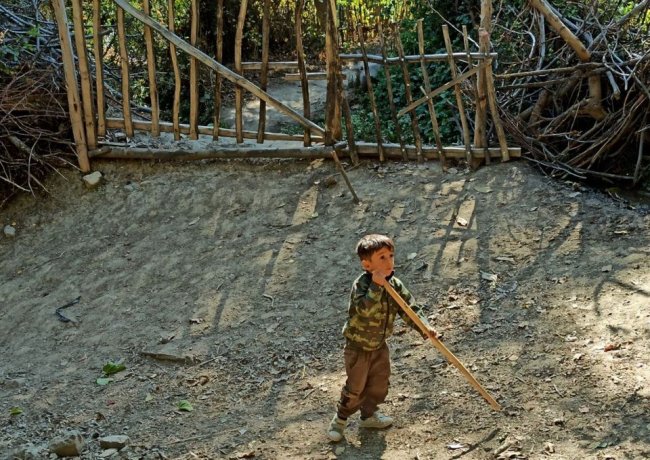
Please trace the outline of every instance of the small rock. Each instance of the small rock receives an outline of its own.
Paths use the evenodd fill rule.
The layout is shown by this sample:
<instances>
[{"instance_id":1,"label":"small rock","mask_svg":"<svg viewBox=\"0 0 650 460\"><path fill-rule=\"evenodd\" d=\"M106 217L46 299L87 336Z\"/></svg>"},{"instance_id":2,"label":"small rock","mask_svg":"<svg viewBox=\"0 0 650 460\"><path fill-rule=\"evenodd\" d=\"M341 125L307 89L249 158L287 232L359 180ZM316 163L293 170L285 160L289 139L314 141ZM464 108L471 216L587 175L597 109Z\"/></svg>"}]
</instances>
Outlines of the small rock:
<instances>
[{"instance_id":1,"label":"small rock","mask_svg":"<svg viewBox=\"0 0 650 460\"><path fill-rule=\"evenodd\" d=\"M8 237L15 237L16 233L16 228L10 225L6 225L4 228L4 235Z\"/></svg>"},{"instance_id":2,"label":"small rock","mask_svg":"<svg viewBox=\"0 0 650 460\"><path fill-rule=\"evenodd\" d=\"M111 449L109 448L121 449L125 447L129 442L129 437L125 435L114 435L110 436L106 436L99 439L100 446L104 449Z\"/></svg>"},{"instance_id":3,"label":"small rock","mask_svg":"<svg viewBox=\"0 0 650 460\"><path fill-rule=\"evenodd\" d=\"M335 449L335 454L338 456L342 455L345 451L345 447L341 446L340 446Z\"/></svg>"},{"instance_id":4,"label":"small rock","mask_svg":"<svg viewBox=\"0 0 650 460\"><path fill-rule=\"evenodd\" d=\"M97 171L93 172L93 173L83 176L83 180L87 188L94 188L98 186L101 182L102 178L102 176L101 172Z\"/></svg>"},{"instance_id":5,"label":"small rock","mask_svg":"<svg viewBox=\"0 0 650 460\"><path fill-rule=\"evenodd\" d=\"M57 437L50 442L49 447L50 452L54 453L60 457L69 457L80 456L81 453L84 447L84 440L81 434L77 431L70 431Z\"/></svg>"},{"instance_id":6,"label":"small rock","mask_svg":"<svg viewBox=\"0 0 650 460\"><path fill-rule=\"evenodd\" d=\"M32 460L38 460L43 458L46 454L43 447L35 446L30 443L26 445L15 449L14 449L7 458L9 459Z\"/></svg>"},{"instance_id":7,"label":"small rock","mask_svg":"<svg viewBox=\"0 0 650 460\"><path fill-rule=\"evenodd\" d=\"M109 458L118 453L118 450L114 448L110 448L105 450L98 456L101 458Z\"/></svg>"}]
</instances>

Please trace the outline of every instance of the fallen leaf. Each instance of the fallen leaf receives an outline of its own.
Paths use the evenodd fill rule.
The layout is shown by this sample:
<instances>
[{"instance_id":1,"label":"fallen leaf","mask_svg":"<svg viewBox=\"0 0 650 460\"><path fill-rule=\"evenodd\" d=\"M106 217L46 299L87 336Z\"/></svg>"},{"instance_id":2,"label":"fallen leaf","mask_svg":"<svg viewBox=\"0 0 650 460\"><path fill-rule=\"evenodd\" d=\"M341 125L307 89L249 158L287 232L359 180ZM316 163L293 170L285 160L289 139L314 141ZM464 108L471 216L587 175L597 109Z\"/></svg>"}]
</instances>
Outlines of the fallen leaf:
<instances>
[{"instance_id":1,"label":"fallen leaf","mask_svg":"<svg viewBox=\"0 0 650 460\"><path fill-rule=\"evenodd\" d=\"M108 363L104 365L102 369L105 375L110 375L115 374L126 369L126 367L123 363L119 363L109 362Z\"/></svg>"},{"instance_id":2,"label":"fallen leaf","mask_svg":"<svg viewBox=\"0 0 650 460\"><path fill-rule=\"evenodd\" d=\"M97 384L101 386L104 386L109 384L109 383L114 380L111 378L97 378L96 381Z\"/></svg>"},{"instance_id":3,"label":"fallen leaf","mask_svg":"<svg viewBox=\"0 0 650 460\"><path fill-rule=\"evenodd\" d=\"M416 259L414 258L418 255L417 254L416 252L412 252L407 255L407 260L411 260Z\"/></svg>"},{"instance_id":4,"label":"fallen leaf","mask_svg":"<svg viewBox=\"0 0 650 460\"><path fill-rule=\"evenodd\" d=\"M481 278L485 280L496 282L498 278L498 275L485 272L481 272Z\"/></svg>"},{"instance_id":5,"label":"fallen leaf","mask_svg":"<svg viewBox=\"0 0 650 460\"><path fill-rule=\"evenodd\" d=\"M474 189L477 191L481 193L491 193L492 191L488 186L476 185L475 184Z\"/></svg>"},{"instance_id":6,"label":"fallen leaf","mask_svg":"<svg viewBox=\"0 0 650 460\"><path fill-rule=\"evenodd\" d=\"M19 407L11 407L9 410L10 415L14 416L19 415L23 413L23 410Z\"/></svg>"},{"instance_id":7,"label":"fallen leaf","mask_svg":"<svg viewBox=\"0 0 650 460\"><path fill-rule=\"evenodd\" d=\"M203 322L204 320L201 318L192 318L189 320L190 324L199 324Z\"/></svg>"},{"instance_id":8,"label":"fallen leaf","mask_svg":"<svg viewBox=\"0 0 650 460\"><path fill-rule=\"evenodd\" d=\"M604 351L607 352L616 350L620 349L621 345L617 343L611 343L613 344L608 344L604 347Z\"/></svg>"},{"instance_id":9,"label":"fallen leaf","mask_svg":"<svg viewBox=\"0 0 650 460\"><path fill-rule=\"evenodd\" d=\"M179 411L185 411L189 412L193 411L193 407L189 401L185 400L182 400L178 402L177 407Z\"/></svg>"},{"instance_id":10,"label":"fallen leaf","mask_svg":"<svg viewBox=\"0 0 650 460\"><path fill-rule=\"evenodd\" d=\"M447 448L453 450L461 449L465 447L464 445L460 443L454 442L454 443L449 444L448 443Z\"/></svg>"}]
</instances>

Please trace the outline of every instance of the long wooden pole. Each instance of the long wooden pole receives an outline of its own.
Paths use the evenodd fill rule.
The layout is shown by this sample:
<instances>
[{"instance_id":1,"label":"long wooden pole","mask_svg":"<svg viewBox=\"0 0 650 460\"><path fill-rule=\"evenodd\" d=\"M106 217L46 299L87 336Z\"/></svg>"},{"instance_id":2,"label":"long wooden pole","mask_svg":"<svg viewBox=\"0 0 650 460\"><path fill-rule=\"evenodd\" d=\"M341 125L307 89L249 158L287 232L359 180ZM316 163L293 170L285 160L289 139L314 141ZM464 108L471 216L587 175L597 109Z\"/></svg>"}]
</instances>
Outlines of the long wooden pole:
<instances>
[{"instance_id":1,"label":"long wooden pole","mask_svg":"<svg viewBox=\"0 0 650 460\"><path fill-rule=\"evenodd\" d=\"M172 41L169 41L169 47L171 62L173 70L175 84L172 114L174 138L176 141L180 140L180 106L181 84L181 79L176 48ZM174 33L175 27L174 0L168 0L168 24L170 33Z\"/></svg>"},{"instance_id":2,"label":"long wooden pole","mask_svg":"<svg viewBox=\"0 0 650 460\"><path fill-rule=\"evenodd\" d=\"M324 136L325 131L322 127L305 118L301 115L272 96L262 90L257 86L218 62L206 54L195 47L189 44L170 31L142 13L134 7L126 0L112 0L122 9L138 20L148 25L167 40L173 43L180 49L192 56L196 57L199 61L220 74L225 78L237 85L241 86L254 95L262 99L301 125L307 127Z\"/></svg>"},{"instance_id":3,"label":"long wooden pole","mask_svg":"<svg viewBox=\"0 0 650 460\"><path fill-rule=\"evenodd\" d=\"M87 144L89 149L94 149L97 145L97 141L95 117L95 113L93 105L92 82L90 75L86 42L84 32L84 25L83 10L81 0L72 0L73 11L74 37L77 52L77 56L81 88L81 93L83 109L83 114Z\"/></svg>"},{"instance_id":4,"label":"long wooden pole","mask_svg":"<svg viewBox=\"0 0 650 460\"><path fill-rule=\"evenodd\" d=\"M106 134L106 113L105 92L104 81L103 58L103 38L100 7L100 0L93 0L93 46L95 62L96 86L97 122L97 131L98 137L104 137Z\"/></svg>"},{"instance_id":5,"label":"long wooden pole","mask_svg":"<svg viewBox=\"0 0 650 460\"><path fill-rule=\"evenodd\" d=\"M64 0L53 0L52 3L56 19L61 48L67 93L68 105L70 114L72 129L80 170L85 173L90 171L90 165L88 155L88 151L84 129L81 103L77 84L73 53Z\"/></svg>"},{"instance_id":6,"label":"long wooden pole","mask_svg":"<svg viewBox=\"0 0 650 460\"><path fill-rule=\"evenodd\" d=\"M327 3L325 49L328 76L327 81L326 111L325 118L326 129L325 138L325 142L328 146L333 144L342 137L341 116L341 105L342 87L339 56L338 23L336 4L335 0L326 0Z\"/></svg>"},{"instance_id":7,"label":"long wooden pole","mask_svg":"<svg viewBox=\"0 0 650 460\"><path fill-rule=\"evenodd\" d=\"M190 139L194 140L198 139L199 111L200 100L199 99L199 74L198 61L195 56L190 56L190 86L189 90L190 94L190 113L189 117L190 131ZM197 46L199 25L199 4L198 0L191 0L191 16L190 39L190 44L195 47Z\"/></svg>"},{"instance_id":8,"label":"long wooden pole","mask_svg":"<svg viewBox=\"0 0 650 460\"><path fill-rule=\"evenodd\" d=\"M242 0L240 3L240 7L235 35L234 64L234 69L237 74L241 75L243 74L242 65L242 54L243 38L246 15L247 7L247 0ZM235 89L235 119L236 139L237 143L243 143L243 112L243 86L237 85ZM263 91L265 89L259 88Z\"/></svg>"},{"instance_id":9,"label":"long wooden pole","mask_svg":"<svg viewBox=\"0 0 650 460\"><path fill-rule=\"evenodd\" d=\"M373 115L375 131L375 135L379 150L379 159L381 163L385 160L382 145L383 144L380 118L378 112L373 85L368 62L366 58L366 50L363 26L358 25L359 42L363 57L363 65L366 82L367 90Z\"/></svg>"},{"instance_id":10,"label":"long wooden pole","mask_svg":"<svg viewBox=\"0 0 650 460\"><path fill-rule=\"evenodd\" d=\"M157 87L156 72L155 57L153 40L151 28L145 25L144 30L144 34L146 46L147 63L149 86L150 101L151 107L152 128L151 135L157 137L160 135L159 124L160 119L159 112L158 91ZM143 10L145 15L150 15L150 0L143 0Z\"/></svg>"},{"instance_id":11,"label":"long wooden pole","mask_svg":"<svg viewBox=\"0 0 650 460\"><path fill-rule=\"evenodd\" d=\"M305 59L305 55L302 37L302 16L304 8L305 0L298 0L296 7L295 18L296 49L303 102L303 115L307 118L311 118L311 107L309 93L309 85L307 75ZM304 145L307 146L311 145L311 138L309 129L304 129Z\"/></svg>"},{"instance_id":12,"label":"long wooden pole","mask_svg":"<svg viewBox=\"0 0 650 460\"><path fill-rule=\"evenodd\" d=\"M125 121L125 130L128 137L131 138L134 136L130 104L130 88L129 84L130 80L129 71L128 54L126 46L127 42L126 39L124 9L119 7L117 9L117 19L118 39L120 47L121 75L122 101L123 116Z\"/></svg>"},{"instance_id":13,"label":"long wooden pole","mask_svg":"<svg viewBox=\"0 0 650 460\"><path fill-rule=\"evenodd\" d=\"M215 73L214 96L214 111L213 134L213 139L218 140L220 132L222 97L221 93L222 85L222 76L217 72ZM223 0L217 0L216 9L216 41L215 58L217 62L221 63L223 59L223 29L224 25L223 4Z\"/></svg>"},{"instance_id":14,"label":"long wooden pole","mask_svg":"<svg viewBox=\"0 0 650 460\"><path fill-rule=\"evenodd\" d=\"M436 145L441 156L441 160L444 168L444 154L442 148L442 144L440 131L437 116L432 98L428 98L427 103L432 124L432 128L435 138ZM424 81L424 89L425 95L431 92L431 86L427 66L423 59L420 62L421 65L422 77ZM425 53L424 42L423 20L419 19L417 22L418 42L419 50L422 57Z\"/></svg>"},{"instance_id":15,"label":"long wooden pole","mask_svg":"<svg viewBox=\"0 0 650 460\"><path fill-rule=\"evenodd\" d=\"M411 82L410 75L406 61L404 59L404 51L402 42L400 29L397 27L395 36L398 53L399 54L402 71L405 87L405 96L407 105L411 105L413 98L412 100ZM418 155L418 160L422 160L422 142L417 117L414 111L410 111L409 114L415 143Z\"/></svg>"},{"instance_id":16,"label":"long wooden pole","mask_svg":"<svg viewBox=\"0 0 650 460\"><path fill-rule=\"evenodd\" d=\"M270 36L270 0L264 0L263 11L262 40L262 67L260 75L260 87L263 91L267 91L268 81L269 48ZM266 125L266 103L264 100L260 100L259 110L258 131L257 143L264 143L264 133Z\"/></svg>"},{"instance_id":17,"label":"long wooden pole","mask_svg":"<svg viewBox=\"0 0 650 460\"><path fill-rule=\"evenodd\" d=\"M501 407L497 401L486 391L466 368L442 342L437 338L429 335L430 340L436 349L452 364L460 371L467 380L481 395L490 405L495 410L500 411ZM390 284L386 283L384 287L389 294L423 333L427 333L428 328L421 319L401 297Z\"/></svg>"}]
</instances>

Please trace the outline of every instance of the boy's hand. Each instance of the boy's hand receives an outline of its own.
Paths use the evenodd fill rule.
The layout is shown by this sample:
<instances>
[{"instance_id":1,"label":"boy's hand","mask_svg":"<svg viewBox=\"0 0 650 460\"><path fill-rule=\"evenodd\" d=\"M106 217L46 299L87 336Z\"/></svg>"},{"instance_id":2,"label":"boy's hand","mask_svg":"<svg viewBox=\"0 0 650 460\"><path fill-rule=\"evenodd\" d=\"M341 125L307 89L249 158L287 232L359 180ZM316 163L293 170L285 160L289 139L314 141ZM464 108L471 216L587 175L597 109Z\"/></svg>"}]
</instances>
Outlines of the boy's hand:
<instances>
[{"instance_id":1,"label":"boy's hand","mask_svg":"<svg viewBox=\"0 0 650 460\"><path fill-rule=\"evenodd\" d=\"M384 286L388 282L386 278L392 274L379 270L375 270L377 271L372 272L372 281L376 284L380 286Z\"/></svg>"},{"instance_id":2,"label":"boy's hand","mask_svg":"<svg viewBox=\"0 0 650 460\"><path fill-rule=\"evenodd\" d=\"M436 332L433 328L429 327L427 331L426 330L427 337L434 338L434 339L439 337L437 331Z\"/></svg>"}]
</instances>

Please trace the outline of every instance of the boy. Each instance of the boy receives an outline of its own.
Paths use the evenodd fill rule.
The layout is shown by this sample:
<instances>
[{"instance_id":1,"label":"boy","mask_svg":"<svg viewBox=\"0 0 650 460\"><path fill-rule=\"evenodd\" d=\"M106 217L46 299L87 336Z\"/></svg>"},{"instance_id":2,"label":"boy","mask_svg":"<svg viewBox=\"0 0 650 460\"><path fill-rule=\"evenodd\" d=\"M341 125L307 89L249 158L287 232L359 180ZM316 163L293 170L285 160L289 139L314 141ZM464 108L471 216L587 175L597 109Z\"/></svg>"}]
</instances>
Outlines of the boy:
<instances>
[{"instance_id":1,"label":"boy","mask_svg":"<svg viewBox=\"0 0 650 460\"><path fill-rule=\"evenodd\" d=\"M362 237L357 245L356 251L365 272L356 279L352 288L348 312L349 316L342 330L345 340L344 357L347 379L337 406L337 413L330 423L327 434L329 439L336 442L341 440L349 417L359 410L361 414L360 427L381 429L389 427L394 419L380 413L375 409L384 401L388 391L390 371L390 359L386 339L392 334L395 315L399 314L406 323L417 330L415 325L388 294L384 287L388 282L411 307L414 302L413 297L400 280L393 276L395 244L388 236L373 234ZM438 336L430 326L425 334L418 330L425 338Z\"/></svg>"}]
</instances>

